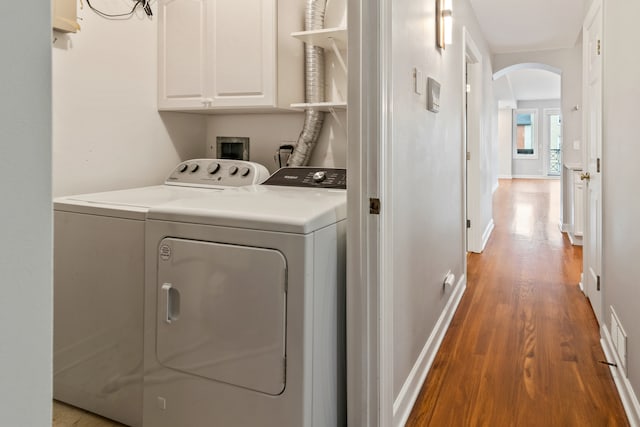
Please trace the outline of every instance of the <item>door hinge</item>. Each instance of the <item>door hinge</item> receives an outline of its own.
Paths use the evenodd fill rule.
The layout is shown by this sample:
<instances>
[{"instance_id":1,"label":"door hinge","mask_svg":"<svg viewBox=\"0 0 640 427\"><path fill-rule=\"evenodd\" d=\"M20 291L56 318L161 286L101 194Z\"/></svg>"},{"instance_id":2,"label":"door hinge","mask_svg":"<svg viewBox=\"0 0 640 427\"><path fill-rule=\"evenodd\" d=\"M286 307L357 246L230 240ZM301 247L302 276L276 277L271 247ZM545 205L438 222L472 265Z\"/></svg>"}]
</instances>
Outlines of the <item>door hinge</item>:
<instances>
[{"instance_id":1,"label":"door hinge","mask_svg":"<svg viewBox=\"0 0 640 427\"><path fill-rule=\"evenodd\" d=\"M597 173L600 173L600 166L601 162L600 158L597 158Z\"/></svg>"},{"instance_id":2,"label":"door hinge","mask_svg":"<svg viewBox=\"0 0 640 427\"><path fill-rule=\"evenodd\" d=\"M466 226L467 228L471 228L471 222L468 218L466 221Z\"/></svg>"},{"instance_id":3,"label":"door hinge","mask_svg":"<svg viewBox=\"0 0 640 427\"><path fill-rule=\"evenodd\" d=\"M376 198L370 198L369 201L369 213L372 214L379 215L380 213L380 199Z\"/></svg>"},{"instance_id":4,"label":"door hinge","mask_svg":"<svg viewBox=\"0 0 640 427\"><path fill-rule=\"evenodd\" d=\"M598 274L596 281L596 290L599 291L600 291L601 287L601 279L599 275Z\"/></svg>"},{"instance_id":5,"label":"door hinge","mask_svg":"<svg viewBox=\"0 0 640 427\"><path fill-rule=\"evenodd\" d=\"M598 56L601 55L601 41L599 38L597 41L597 54Z\"/></svg>"},{"instance_id":6,"label":"door hinge","mask_svg":"<svg viewBox=\"0 0 640 427\"><path fill-rule=\"evenodd\" d=\"M466 92L469 93L471 92L471 86L470 84L466 84Z\"/></svg>"},{"instance_id":7,"label":"door hinge","mask_svg":"<svg viewBox=\"0 0 640 427\"><path fill-rule=\"evenodd\" d=\"M471 153L467 151L466 156L466 160L469 160L467 161L471 160Z\"/></svg>"}]
</instances>

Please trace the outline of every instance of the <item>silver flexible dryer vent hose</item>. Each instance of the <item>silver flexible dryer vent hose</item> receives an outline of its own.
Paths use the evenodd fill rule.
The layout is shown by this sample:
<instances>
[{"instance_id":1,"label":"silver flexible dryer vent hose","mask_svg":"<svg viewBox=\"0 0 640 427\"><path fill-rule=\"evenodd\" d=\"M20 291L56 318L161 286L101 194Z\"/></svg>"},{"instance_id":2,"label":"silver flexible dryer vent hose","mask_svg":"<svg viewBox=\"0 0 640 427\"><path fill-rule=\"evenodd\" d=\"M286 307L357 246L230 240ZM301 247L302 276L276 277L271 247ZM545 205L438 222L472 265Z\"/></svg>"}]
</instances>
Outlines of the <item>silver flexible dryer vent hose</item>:
<instances>
[{"instance_id":1,"label":"silver flexible dryer vent hose","mask_svg":"<svg viewBox=\"0 0 640 427\"><path fill-rule=\"evenodd\" d=\"M310 103L324 102L325 94L324 57L324 49L313 45L305 44L305 102ZM306 108L304 126L298 138L296 146L287 163L288 166L304 166L308 165L311 154L317 142L324 120L324 112ZM326 0L306 0L305 31L323 29L326 4Z\"/></svg>"}]
</instances>

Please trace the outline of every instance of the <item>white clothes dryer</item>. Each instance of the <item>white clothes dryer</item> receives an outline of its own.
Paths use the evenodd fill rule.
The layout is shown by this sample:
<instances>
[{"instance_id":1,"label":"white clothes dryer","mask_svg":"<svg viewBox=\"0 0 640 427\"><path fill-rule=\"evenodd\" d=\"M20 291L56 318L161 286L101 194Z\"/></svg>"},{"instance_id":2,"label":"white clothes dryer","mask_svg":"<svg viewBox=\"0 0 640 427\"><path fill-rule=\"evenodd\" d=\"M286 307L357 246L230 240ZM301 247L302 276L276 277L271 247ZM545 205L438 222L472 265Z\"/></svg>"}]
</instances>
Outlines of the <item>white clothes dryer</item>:
<instances>
[{"instance_id":1,"label":"white clothes dryer","mask_svg":"<svg viewBox=\"0 0 640 427\"><path fill-rule=\"evenodd\" d=\"M143 311L144 275L144 220L149 207L168 202L210 195L225 189L263 182L269 175L264 166L250 162L214 159L194 159L179 164L162 185L57 198L54 205L54 398L131 426L142 426Z\"/></svg>"},{"instance_id":2,"label":"white clothes dryer","mask_svg":"<svg viewBox=\"0 0 640 427\"><path fill-rule=\"evenodd\" d=\"M282 168L262 185L239 188L216 194L210 198L197 198L150 208L147 222L145 312L144 427L258 426L289 427L346 426L345 342L346 171L342 169Z\"/></svg>"}]
</instances>

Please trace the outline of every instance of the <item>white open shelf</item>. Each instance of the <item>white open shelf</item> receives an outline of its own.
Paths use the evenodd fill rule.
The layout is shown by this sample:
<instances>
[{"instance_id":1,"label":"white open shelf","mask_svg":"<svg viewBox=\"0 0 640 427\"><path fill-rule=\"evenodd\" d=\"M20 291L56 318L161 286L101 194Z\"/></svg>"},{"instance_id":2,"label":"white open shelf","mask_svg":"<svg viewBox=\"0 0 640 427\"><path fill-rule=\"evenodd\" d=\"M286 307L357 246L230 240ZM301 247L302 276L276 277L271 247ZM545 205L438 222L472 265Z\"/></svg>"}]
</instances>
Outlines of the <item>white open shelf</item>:
<instances>
[{"instance_id":1,"label":"white open shelf","mask_svg":"<svg viewBox=\"0 0 640 427\"><path fill-rule=\"evenodd\" d=\"M308 31L303 31L291 33L291 36L305 43L329 49L333 48L333 44L334 42L339 49L345 49L347 45L347 28L326 28L324 29Z\"/></svg>"},{"instance_id":2,"label":"white open shelf","mask_svg":"<svg viewBox=\"0 0 640 427\"><path fill-rule=\"evenodd\" d=\"M343 110L347 108L347 102L321 102L319 103L297 103L291 104L291 108L298 109L311 109L328 112L331 112L331 110Z\"/></svg>"}]
</instances>

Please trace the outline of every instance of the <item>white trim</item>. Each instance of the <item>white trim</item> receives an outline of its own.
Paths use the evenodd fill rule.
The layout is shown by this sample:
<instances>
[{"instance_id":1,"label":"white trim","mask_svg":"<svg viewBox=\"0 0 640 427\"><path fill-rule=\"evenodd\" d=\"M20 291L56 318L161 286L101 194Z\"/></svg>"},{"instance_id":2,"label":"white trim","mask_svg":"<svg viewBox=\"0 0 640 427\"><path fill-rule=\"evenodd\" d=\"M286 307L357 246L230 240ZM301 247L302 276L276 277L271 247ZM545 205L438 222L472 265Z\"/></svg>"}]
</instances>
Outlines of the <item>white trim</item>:
<instances>
[{"instance_id":1,"label":"white trim","mask_svg":"<svg viewBox=\"0 0 640 427\"><path fill-rule=\"evenodd\" d=\"M347 326L347 390L347 425L379 426L381 382L387 378L380 378L380 297L382 278L379 265L380 255L380 215L369 215L369 197L380 197L381 183L379 161L381 146L381 93L379 31L380 4L378 0L348 0L348 24L349 28L348 51L349 74L348 78L349 120L347 124L348 146L348 167L350 175L350 184L347 190L347 202L349 213L347 236L347 304L346 308Z\"/></svg>"},{"instance_id":2,"label":"white trim","mask_svg":"<svg viewBox=\"0 0 640 427\"><path fill-rule=\"evenodd\" d=\"M483 233L481 250L483 251L485 248L487 244L493 230L495 226L493 219L491 219L487 225Z\"/></svg>"},{"instance_id":3,"label":"white trim","mask_svg":"<svg viewBox=\"0 0 640 427\"><path fill-rule=\"evenodd\" d=\"M584 282L583 284L584 279L583 272L580 273L580 278L579 287L582 292L586 296L584 288Z\"/></svg>"},{"instance_id":4,"label":"white trim","mask_svg":"<svg viewBox=\"0 0 640 427\"><path fill-rule=\"evenodd\" d=\"M560 220L559 225L559 230L563 233L567 233L571 229L570 224L563 223L562 220Z\"/></svg>"},{"instance_id":5,"label":"white trim","mask_svg":"<svg viewBox=\"0 0 640 427\"><path fill-rule=\"evenodd\" d=\"M509 174L510 175L498 175L498 179L509 179L509 180L513 179L513 175Z\"/></svg>"},{"instance_id":6,"label":"white trim","mask_svg":"<svg viewBox=\"0 0 640 427\"><path fill-rule=\"evenodd\" d=\"M582 236L577 236L571 231L570 230L567 234L571 244L575 246L583 246L583 240Z\"/></svg>"},{"instance_id":7,"label":"white trim","mask_svg":"<svg viewBox=\"0 0 640 427\"><path fill-rule=\"evenodd\" d=\"M561 75L563 70L546 64L540 63L520 63L518 64L511 65L496 71L493 75L493 80L497 80L513 71L528 69L535 69L548 71L556 74Z\"/></svg>"},{"instance_id":8,"label":"white trim","mask_svg":"<svg viewBox=\"0 0 640 427\"><path fill-rule=\"evenodd\" d=\"M392 0L379 0L379 78L379 108L380 143L379 150L379 184L381 201L386 201L381 210L379 236L380 240L379 253L377 260L380 270L378 301L379 367L379 390L378 403L379 413L378 426L387 426L392 424L394 391L393 381L394 351L394 284L393 210L390 205L393 198L393 156L394 152L393 129L393 105L392 48L393 44L392 27Z\"/></svg>"},{"instance_id":9,"label":"white trim","mask_svg":"<svg viewBox=\"0 0 640 427\"><path fill-rule=\"evenodd\" d=\"M499 187L499 183L496 179L496 181L492 189L492 194L496 192Z\"/></svg>"},{"instance_id":10,"label":"white trim","mask_svg":"<svg viewBox=\"0 0 640 427\"><path fill-rule=\"evenodd\" d=\"M536 175L513 175L512 178L515 179L532 179L551 180L559 180L561 176L556 176Z\"/></svg>"},{"instance_id":11,"label":"white trim","mask_svg":"<svg viewBox=\"0 0 640 427\"><path fill-rule=\"evenodd\" d=\"M610 370L625 410L627 417L631 427L640 427L640 404L631 384L628 379L619 368L611 366ZM605 323L600 328L601 336L601 345L605 354L607 361L615 364L621 367L622 363L614 349L610 333Z\"/></svg>"},{"instance_id":12,"label":"white trim","mask_svg":"<svg viewBox=\"0 0 640 427\"><path fill-rule=\"evenodd\" d=\"M463 275L458 282L453 292L439 318L432 332L424 346L416 362L412 368L399 393L393 405L393 426L399 427L404 426L409 416L442 342L466 288L466 276Z\"/></svg>"}]
</instances>

